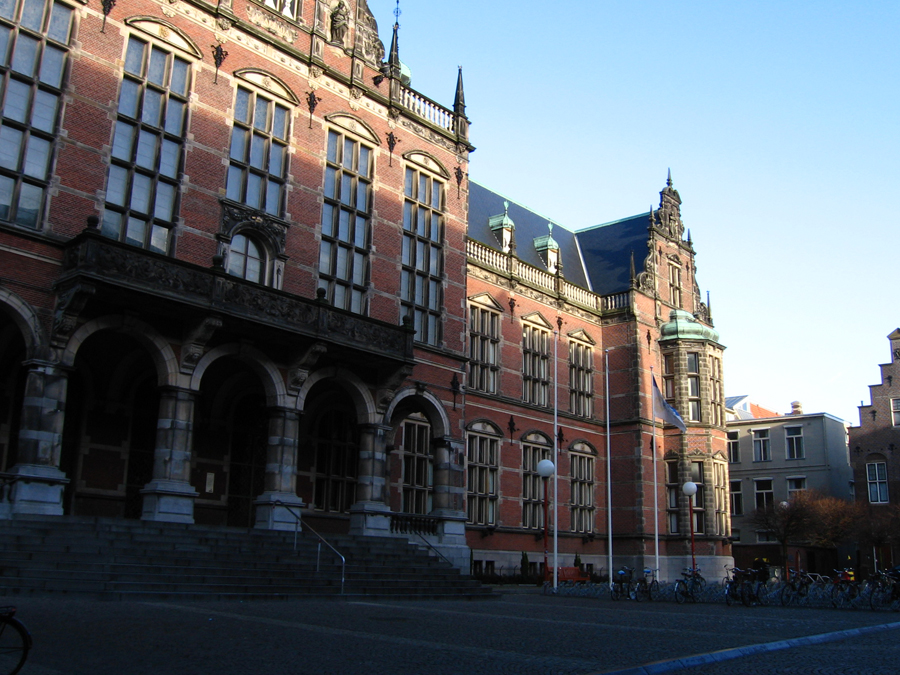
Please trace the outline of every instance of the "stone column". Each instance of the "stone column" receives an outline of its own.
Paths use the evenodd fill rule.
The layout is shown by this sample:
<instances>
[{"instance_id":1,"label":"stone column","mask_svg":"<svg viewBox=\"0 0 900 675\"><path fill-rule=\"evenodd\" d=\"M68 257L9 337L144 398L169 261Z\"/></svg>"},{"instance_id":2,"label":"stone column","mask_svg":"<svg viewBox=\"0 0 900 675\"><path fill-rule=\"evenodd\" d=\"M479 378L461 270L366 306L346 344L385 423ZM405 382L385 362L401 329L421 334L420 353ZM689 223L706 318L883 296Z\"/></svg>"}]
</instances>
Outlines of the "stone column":
<instances>
[{"instance_id":1,"label":"stone column","mask_svg":"<svg viewBox=\"0 0 900 675\"><path fill-rule=\"evenodd\" d=\"M360 535L390 535L390 510L387 504L387 463L386 440L390 436L391 427L377 424L360 425L359 457L356 500L351 509L350 533Z\"/></svg>"},{"instance_id":2,"label":"stone column","mask_svg":"<svg viewBox=\"0 0 900 675\"><path fill-rule=\"evenodd\" d=\"M14 514L63 515L63 491L68 479L59 468L61 453L68 379L67 373L53 363L33 361L25 364L29 369L26 380L18 441L18 462L10 471L16 478L11 491L9 511Z\"/></svg>"},{"instance_id":3,"label":"stone column","mask_svg":"<svg viewBox=\"0 0 900 675\"><path fill-rule=\"evenodd\" d=\"M465 455L465 446L461 441L446 437L435 441L434 462L434 494L432 515L439 517L437 542L435 546L460 569L468 569L470 554L465 535L465 504L466 496L464 459Z\"/></svg>"},{"instance_id":4,"label":"stone column","mask_svg":"<svg viewBox=\"0 0 900 675\"><path fill-rule=\"evenodd\" d=\"M196 392L178 388L167 388L161 391L154 458L153 478L141 491L143 498L142 520L189 523L194 523L193 511L194 501L199 495L190 483L194 409L196 398Z\"/></svg>"},{"instance_id":5,"label":"stone column","mask_svg":"<svg viewBox=\"0 0 900 675\"><path fill-rule=\"evenodd\" d=\"M270 410L269 428L264 485L264 492L254 502L256 509L255 527L260 529L293 530L300 526L298 518L305 504L296 493L296 471L300 415L296 410L281 408L274 408Z\"/></svg>"}]
</instances>

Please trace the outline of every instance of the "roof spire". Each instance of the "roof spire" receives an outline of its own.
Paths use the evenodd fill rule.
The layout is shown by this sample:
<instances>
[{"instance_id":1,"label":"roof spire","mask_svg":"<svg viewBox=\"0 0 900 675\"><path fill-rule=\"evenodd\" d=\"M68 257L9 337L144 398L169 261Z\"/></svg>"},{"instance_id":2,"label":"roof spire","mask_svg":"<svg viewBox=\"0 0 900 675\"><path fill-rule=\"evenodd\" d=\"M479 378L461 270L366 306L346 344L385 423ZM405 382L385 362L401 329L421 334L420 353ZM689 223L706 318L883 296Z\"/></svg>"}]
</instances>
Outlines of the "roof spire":
<instances>
[{"instance_id":1,"label":"roof spire","mask_svg":"<svg viewBox=\"0 0 900 675\"><path fill-rule=\"evenodd\" d=\"M632 249L630 253L630 281L633 287L635 280L636 276L634 258L634 250Z\"/></svg>"},{"instance_id":2,"label":"roof spire","mask_svg":"<svg viewBox=\"0 0 900 675\"><path fill-rule=\"evenodd\" d=\"M672 182L671 172L671 168L668 169L667 182L667 187L672 187L673 183Z\"/></svg>"},{"instance_id":3,"label":"roof spire","mask_svg":"<svg viewBox=\"0 0 900 675\"><path fill-rule=\"evenodd\" d=\"M401 65L399 57L398 37L399 29L399 16L401 13L399 6L399 0L398 0L394 11L395 21L393 29L392 39L389 52L388 65L388 75L399 79L401 71Z\"/></svg>"},{"instance_id":4,"label":"roof spire","mask_svg":"<svg viewBox=\"0 0 900 675\"><path fill-rule=\"evenodd\" d=\"M455 97L454 102L454 113L461 116L465 116L465 101L463 84L462 67L459 66Z\"/></svg>"}]
</instances>

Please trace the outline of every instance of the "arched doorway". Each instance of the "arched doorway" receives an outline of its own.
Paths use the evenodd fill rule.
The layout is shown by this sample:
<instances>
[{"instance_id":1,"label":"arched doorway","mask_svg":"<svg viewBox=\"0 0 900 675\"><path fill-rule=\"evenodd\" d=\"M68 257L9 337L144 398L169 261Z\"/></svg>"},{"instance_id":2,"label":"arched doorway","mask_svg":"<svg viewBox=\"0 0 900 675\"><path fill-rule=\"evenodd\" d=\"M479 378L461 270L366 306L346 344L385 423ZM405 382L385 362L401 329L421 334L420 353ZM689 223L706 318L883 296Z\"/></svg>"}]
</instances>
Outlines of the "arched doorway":
<instances>
[{"instance_id":1,"label":"arched doorway","mask_svg":"<svg viewBox=\"0 0 900 675\"><path fill-rule=\"evenodd\" d=\"M74 371L69 374L60 468L69 479L64 494L64 512L76 515L140 518L142 508L140 490L151 480L159 403L156 369L148 353L137 341L126 335L106 330L88 337L78 350Z\"/></svg>"},{"instance_id":2,"label":"arched doorway","mask_svg":"<svg viewBox=\"0 0 900 675\"><path fill-rule=\"evenodd\" d=\"M323 514L349 514L350 508L356 500L356 491L359 463L359 445L360 435L354 406L349 394L333 380L325 380L315 385L307 396L301 431L301 440L298 459L298 495L314 510Z\"/></svg>"},{"instance_id":3,"label":"arched doorway","mask_svg":"<svg viewBox=\"0 0 900 675\"><path fill-rule=\"evenodd\" d=\"M203 375L195 412L194 437L191 483L199 495L195 502L194 517L196 523L250 527L254 525L253 500L263 493L269 418L264 389L258 377L245 362L231 356L225 356L212 363Z\"/></svg>"},{"instance_id":4,"label":"arched doorway","mask_svg":"<svg viewBox=\"0 0 900 675\"><path fill-rule=\"evenodd\" d=\"M17 455L17 443L25 381L27 374L21 363L26 359L26 346L18 327L0 310L0 470L6 471L16 463Z\"/></svg>"}]
</instances>

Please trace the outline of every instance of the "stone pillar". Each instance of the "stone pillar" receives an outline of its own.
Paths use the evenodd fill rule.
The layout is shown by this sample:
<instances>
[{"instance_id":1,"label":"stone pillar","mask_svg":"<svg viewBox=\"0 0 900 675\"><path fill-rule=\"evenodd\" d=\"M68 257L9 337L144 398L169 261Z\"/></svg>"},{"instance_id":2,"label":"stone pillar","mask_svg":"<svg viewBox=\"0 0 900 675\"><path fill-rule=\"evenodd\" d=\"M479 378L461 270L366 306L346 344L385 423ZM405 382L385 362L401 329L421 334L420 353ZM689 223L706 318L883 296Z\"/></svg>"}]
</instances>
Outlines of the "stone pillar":
<instances>
[{"instance_id":1,"label":"stone pillar","mask_svg":"<svg viewBox=\"0 0 900 675\"><path fill-rule=\"evenodd\" d=\"M384 425L369 424L360 426L359 459L357 485L357 499L351 508L350 533L358 535L377 535L386 536L390 535L390 510L387 504L387 461L386 442L392 428Z\"/></svg>"},{"instance_id":2,"label":"stone pillar","mask_svg":"<svg viewBox=\"0 0 900 675\"><path fill-rule=\"evenodd\" d=\"M466 489L464 459L466 446L460 441L445 437L435 441L434 464L434 495L432 515L439 518L436 548L456 566L464 570L468 569L470 554L465 535L466 516L465 511Z\"/></svg>"},{"instance_id":3,"label":"stone pillar","mask_svg":"<svg viewBox=\"0 0 900 675\"><path fill-rule=\"evenodd\" d=\"M29 367L25 387L18 441L18 462L10 471L16 478L12 488L10 510L12 514L63 515L63 489L68 480L59 468L61 454L68 376L62 369L52 363L35 361L24 364Z\"/></svg>"},{"instance_id":4,"label":"stone pillar","mask_svg":"<svg viewBox=\"0 0 900 675\"><path fill-rule=\"evenodd\" d=\"M199 493L190 485L193 436L193 421L196 392L177 388L166 388L161 392L154 458L153 478L141 491L143 498L142 520L187 523L194 523L193 511L194 501Z\"/></svg>"},{"instance_id":5,"label":"stone pillar","mask_svg":"<svg viewBox=\"0 0 900 675\"><path fill-rule=\"evenodd\" d=\"M256 508L255 527L261 529L286 530L294 530L300 526L298 517L305 504L296 493L296 471L300 415L296 410L281 408L270 409L269 429L263 494L254 501Z\"/></svg>"}]
</instances>

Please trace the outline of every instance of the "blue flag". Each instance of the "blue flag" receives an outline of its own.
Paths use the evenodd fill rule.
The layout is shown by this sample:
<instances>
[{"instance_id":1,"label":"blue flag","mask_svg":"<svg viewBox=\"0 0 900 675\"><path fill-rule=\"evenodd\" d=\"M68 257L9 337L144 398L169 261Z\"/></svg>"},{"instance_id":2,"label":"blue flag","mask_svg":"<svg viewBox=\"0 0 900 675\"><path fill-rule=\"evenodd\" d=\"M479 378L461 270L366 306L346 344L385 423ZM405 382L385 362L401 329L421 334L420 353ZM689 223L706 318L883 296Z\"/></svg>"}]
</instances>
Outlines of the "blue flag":
<instances>
[{"instance_id":1,"label":"blue flag","mask_svg":"<svg viewBox=\"0 0 900 675\"><path fill-rule=\"evenodd\" d=\"M675 408L668 404L664 398L656 383L655 377L653 377L653 387L655 406L655 416L666 423L677 427L683 432L687 431L684 421Z\"/></svg>"}]
</instances>

